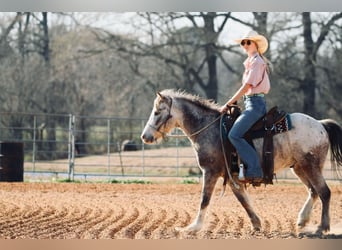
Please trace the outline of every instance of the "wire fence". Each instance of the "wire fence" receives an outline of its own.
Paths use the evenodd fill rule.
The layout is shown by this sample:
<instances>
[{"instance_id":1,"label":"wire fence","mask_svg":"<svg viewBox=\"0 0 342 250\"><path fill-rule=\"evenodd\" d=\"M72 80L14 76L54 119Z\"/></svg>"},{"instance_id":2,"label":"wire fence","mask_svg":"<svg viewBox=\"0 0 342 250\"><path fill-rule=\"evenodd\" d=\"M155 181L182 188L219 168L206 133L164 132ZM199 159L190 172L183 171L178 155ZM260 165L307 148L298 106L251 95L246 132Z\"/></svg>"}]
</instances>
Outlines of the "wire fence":
<instances>
[{"instance_id":1,"label":"wire fence","mask_svg":"<svg viewBox=\"0 0 342 250\"><path fill-rule=\"evenodd\" d=\"M136 118L80 116L69 114L49 114L11 113L0 112L0 141L22 142L24 146L24 170L25 180L37 180L66 179L70 180L81 179L87 180L96 179L106 179L111 180L119 178L160 178L164 177L197 178L201 176L193 150L187 138L171 138L159 145L146 145L141 142L140 135L146 123L145 119ZM297 178L288 170L276 175L280 179L292 179ZM325 168L324 175L329 179L335 179L334 174L329 168ZM182 134L177 129L173 133Z\"/></svg>"}]
</instances>

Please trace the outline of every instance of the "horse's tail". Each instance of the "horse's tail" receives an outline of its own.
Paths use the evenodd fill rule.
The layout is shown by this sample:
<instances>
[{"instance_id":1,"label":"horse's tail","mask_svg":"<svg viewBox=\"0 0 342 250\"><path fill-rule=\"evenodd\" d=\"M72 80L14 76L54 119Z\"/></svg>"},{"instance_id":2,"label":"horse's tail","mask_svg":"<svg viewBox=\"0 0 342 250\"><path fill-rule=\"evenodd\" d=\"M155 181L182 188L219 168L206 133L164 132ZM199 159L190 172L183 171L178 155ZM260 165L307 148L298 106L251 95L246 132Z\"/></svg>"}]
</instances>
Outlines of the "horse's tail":
<instances>
[{"instance_id":1,"label":"horse's tail","mask_svg":"<svg viewBox=\"0 0 342 250\"><path fill-rule=\"evenodd\" d=\"M331 119L326 119L320 121L328 133L329 141L330 141L331 159L332 161L336 162L339 167L342 167L342 127L335 121ZM340 170L336 168L336 166L335 165L336 170ZM341 174L338 175L341 176Z\"/></svg>"}]
</instances>

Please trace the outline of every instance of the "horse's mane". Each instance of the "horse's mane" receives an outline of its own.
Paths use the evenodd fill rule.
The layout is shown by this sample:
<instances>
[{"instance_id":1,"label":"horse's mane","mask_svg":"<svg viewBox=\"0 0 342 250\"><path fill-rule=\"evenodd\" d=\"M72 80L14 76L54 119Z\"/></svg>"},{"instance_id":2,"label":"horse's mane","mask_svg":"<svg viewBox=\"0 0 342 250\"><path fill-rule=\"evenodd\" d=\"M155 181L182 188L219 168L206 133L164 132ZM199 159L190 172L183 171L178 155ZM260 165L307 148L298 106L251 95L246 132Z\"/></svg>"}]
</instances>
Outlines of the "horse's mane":
<instances>
[{"instance_id":1,"label":"horse's mane","mask_svg":"<svg viewBox=\"0 0 342 250\"><path fill-rule=\"evenodd\" d=\"M161 91L162 96L163 95L169 96L173 98L177 98L189 101L202 108L205 109L218 111L218 105L214 100L206 99L197 95L190 94L185 91L179 90L169 89L168 89Z\"/></svg>"}]
</instances>

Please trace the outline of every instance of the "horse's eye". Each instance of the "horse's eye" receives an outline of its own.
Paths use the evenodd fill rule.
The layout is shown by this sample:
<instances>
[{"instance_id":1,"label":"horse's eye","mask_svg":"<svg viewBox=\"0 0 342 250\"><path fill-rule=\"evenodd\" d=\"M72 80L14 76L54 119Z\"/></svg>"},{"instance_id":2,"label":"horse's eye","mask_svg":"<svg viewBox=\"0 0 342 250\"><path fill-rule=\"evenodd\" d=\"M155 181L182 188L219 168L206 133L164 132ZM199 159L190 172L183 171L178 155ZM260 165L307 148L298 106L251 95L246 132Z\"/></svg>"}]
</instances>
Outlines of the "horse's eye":
<instances>
[{"instance_id":1,"label":"horse's eye","mask_svg":"<svg viewBox=\"0 0 342 250\"><path fill-rule=\"evenodd\" d=\"M154 114L156 116L157 116L161 113L159 111L155 111Z\"/></svg>"}]
</instances>

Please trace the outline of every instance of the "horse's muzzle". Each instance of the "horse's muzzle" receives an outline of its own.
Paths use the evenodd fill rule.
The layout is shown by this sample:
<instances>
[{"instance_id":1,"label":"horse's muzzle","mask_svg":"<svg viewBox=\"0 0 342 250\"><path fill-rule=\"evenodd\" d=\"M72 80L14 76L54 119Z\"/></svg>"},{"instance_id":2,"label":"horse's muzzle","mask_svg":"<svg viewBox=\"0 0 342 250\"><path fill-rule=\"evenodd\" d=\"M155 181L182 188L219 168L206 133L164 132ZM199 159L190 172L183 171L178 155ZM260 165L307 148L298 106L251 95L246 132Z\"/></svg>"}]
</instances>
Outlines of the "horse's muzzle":
<instances>
[{"instance_id":1,"label":"horse's muzzle","mask_svg":"<svg viewBox=\"0 0 342 250\"><path fill-rule=\"evenodd\" d=\"M147 144L151 144L155 142L155 139L153 135L149 135L145 133L144 132L141 136L142 141Z\"/></svg>"}]
</instances>

